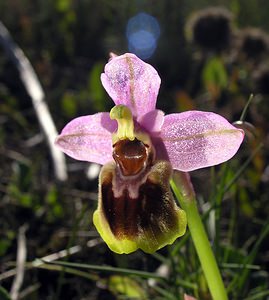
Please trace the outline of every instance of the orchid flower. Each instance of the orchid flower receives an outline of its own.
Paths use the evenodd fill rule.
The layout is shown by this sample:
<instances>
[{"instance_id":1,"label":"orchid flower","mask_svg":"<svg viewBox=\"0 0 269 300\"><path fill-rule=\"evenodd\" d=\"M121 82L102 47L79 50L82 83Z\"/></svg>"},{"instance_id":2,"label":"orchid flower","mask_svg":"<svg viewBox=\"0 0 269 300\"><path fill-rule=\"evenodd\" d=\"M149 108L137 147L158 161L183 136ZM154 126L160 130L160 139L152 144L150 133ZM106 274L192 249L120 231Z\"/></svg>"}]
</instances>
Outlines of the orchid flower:
<instances>
[{"instance_id":1,"label":"orchid flower","mask_svg":"<svg viewBox=\"0 0 269 300\"><path fill-rule=\"evenodd\" d=\"M176 205L169 184L173 169L185 172L219 164L228 160L235 155L244 137L243 131L236 128L221 116L211 112L191 111L166 115L160 110L156 109L156 102L161 80L156 70L150 65L141 60L133 54L128 53L120 56L113 55L111 60L106 64L104 72L101 76L102 83L107 92L114 101L115 105L110 112L103 112L76 118L66 125L55 142L63 152L75 159L97 163L103 165L99 177L99 188L98 207L93 216L93 222L101 236L111 250L117 253L131 253L139 248L148 253L151 253L173 242L185 233L187 220L185 212Z\"/></svg>"}]
</instances>

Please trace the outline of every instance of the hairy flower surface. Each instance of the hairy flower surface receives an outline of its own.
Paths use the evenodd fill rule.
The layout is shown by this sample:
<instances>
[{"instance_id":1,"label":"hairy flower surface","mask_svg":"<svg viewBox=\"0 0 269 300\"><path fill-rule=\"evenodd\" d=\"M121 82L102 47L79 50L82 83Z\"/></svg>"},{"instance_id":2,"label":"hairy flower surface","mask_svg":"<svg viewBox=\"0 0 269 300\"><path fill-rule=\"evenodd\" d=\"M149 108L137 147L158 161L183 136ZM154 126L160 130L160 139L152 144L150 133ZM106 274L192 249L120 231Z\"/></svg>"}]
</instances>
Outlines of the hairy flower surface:
<instances>
[{"instance_id":1,"label":"hairy flower surface","mask_svg":"<svg viewBox=\"0 0 269 300\"><path fill-rule=\"evenodd\" d=\"M173 168L184 172L219 164L231 158L237 151L244 137L243 131L235 127L222 117L212 112L192 111L167 115L155 108L160 84L160 77L154 68L141 60L133 54L128 53L120 56L114 56L107 64L101 78L102 84L116 105L109 113L103 112L74 119L66 125L57 139L56 144L67 154L75 159L98 163L104 165L99 176L99 192L98 207L93 216L93 221L98 231L111 250L120 253L131 253L139 248L146 252L153 252L168 244L173 243L175 239L184 234L186 227L186 216L184 211L177 207L170 190L169 183Z\"/></svg>"}]
</instances>

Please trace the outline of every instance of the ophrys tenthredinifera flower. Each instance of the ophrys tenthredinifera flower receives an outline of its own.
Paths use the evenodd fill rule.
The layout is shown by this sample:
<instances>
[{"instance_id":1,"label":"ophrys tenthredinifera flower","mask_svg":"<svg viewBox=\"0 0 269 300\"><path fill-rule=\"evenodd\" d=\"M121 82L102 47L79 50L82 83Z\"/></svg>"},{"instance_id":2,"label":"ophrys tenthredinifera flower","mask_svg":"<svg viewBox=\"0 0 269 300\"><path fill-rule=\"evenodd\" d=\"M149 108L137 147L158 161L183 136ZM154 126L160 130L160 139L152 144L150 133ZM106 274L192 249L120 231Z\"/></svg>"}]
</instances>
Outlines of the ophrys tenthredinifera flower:
<instances>
[{"instance_id":1,"label":"ophrys tenthredinifera flower","mask_svg":"<svg viewBox=\"0 0 269 300\"><path fill-rule=\"evenodd\" d=\"M219 164L231 158L237 151L244 137L243 131L234 127L226 119L212 112L192 111L167 115L155 108L160 84L160 77L154 68L141 60L133 54L128 53L120 56L114 56L107 64L101 78L102 84L116 105L109 113L105 112L76 118L66 125L57 139L56 144L67 154L75 159L103 164L99 177L99 194L98 207L93 216L93 221L98 231L111 250L120 253L131 253L139 248L146 252L153 252L168 244L173 243L176 238L183 235L186 229L186 216L184 211L177 207L170 189L169 182L173 169L186 172L201 168Z\"/></svg>"}]
</instances>

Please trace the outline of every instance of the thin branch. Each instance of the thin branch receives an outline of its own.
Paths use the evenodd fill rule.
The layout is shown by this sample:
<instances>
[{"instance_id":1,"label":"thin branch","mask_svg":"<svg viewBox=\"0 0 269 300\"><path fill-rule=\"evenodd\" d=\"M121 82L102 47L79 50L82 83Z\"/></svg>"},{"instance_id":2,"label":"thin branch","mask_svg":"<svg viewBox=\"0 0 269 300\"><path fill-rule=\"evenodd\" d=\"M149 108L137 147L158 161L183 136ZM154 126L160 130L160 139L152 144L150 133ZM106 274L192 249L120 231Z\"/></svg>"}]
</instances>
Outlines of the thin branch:
<instances>
[{"instance_id":1,"label":"thin branch","mask_svg":"<svg viewBox=\"0 0 269 300\"><path fill-rule=\"evenodd\" d=\"M38 119L47 141L49 147L53 162L54 166L55 175L57 179L63 181L67 179L66 164L64 154L60 150L55 147L54 143L55 139L58 134L56 128L49 111L45 98L44 92L35 72L29 61L21 49L16 45L8 31L2 22L0 20L0 43L3 47L9 57L18 70L23 84L27 92L30 97Z\"/></svg>"}]
</instances>

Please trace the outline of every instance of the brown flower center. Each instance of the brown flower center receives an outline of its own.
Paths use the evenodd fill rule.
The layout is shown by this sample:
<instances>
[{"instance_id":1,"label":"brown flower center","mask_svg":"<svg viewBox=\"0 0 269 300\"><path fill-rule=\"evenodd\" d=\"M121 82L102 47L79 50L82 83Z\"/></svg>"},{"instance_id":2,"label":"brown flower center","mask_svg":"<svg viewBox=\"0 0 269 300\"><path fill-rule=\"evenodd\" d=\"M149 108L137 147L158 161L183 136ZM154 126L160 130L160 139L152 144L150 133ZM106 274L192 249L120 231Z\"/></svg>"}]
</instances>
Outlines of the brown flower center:
<instances>
[{"instance_id":1,"label":"brown flower center","mask_svg":"<svg viewBox=\"0 0 269 300\"><path fill-rule=\"evenodd\" d=\"M150 147L137 139L135 139L132 141L128 139L123 139L125 140L120 140L116 142L113 146L113 157L115 161L120 168L122 175L127 176L131 176L136 175L142 171L145 167L147 163L148 157L148 148Z\"/></svg>"}]
</instances>

